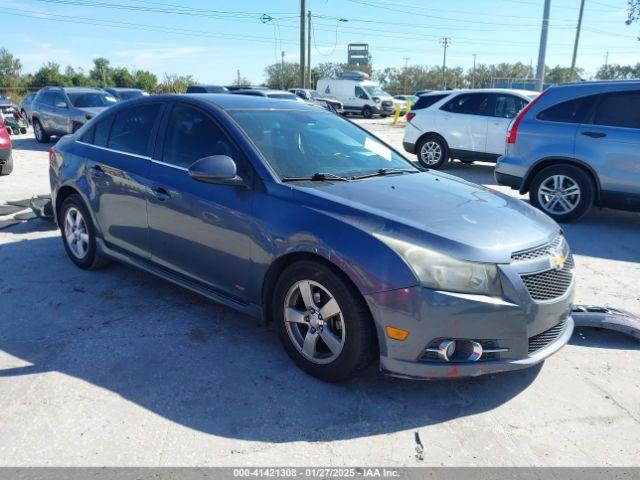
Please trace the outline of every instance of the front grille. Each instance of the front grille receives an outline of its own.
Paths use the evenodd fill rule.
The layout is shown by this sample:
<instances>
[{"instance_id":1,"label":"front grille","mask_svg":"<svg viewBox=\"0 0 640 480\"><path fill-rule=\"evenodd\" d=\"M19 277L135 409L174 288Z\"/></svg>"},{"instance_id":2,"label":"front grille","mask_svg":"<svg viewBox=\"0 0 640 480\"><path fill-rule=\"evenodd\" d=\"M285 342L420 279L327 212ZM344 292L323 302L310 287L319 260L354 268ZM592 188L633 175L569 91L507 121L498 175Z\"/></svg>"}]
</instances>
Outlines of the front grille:
<instances>
[{"instance_id":1,"label":"front grille","mask_svg":"<svg viewBox=\"0 0 640 480\"><path fill-rule=\"evenodd\" d=\"M528 345L528 354L530 355L541 349L545 347L557 339L563 331L566 321L564 320L559 323L553 327L541 333L536 335L529 338Z\"/></svg>"},{"instance_id":2,"label":"front grille","mask_svg":"<svg viewBox=\"0 0 640 480\"><path fill-rule=\"evenodd\" d=\"M512 261L524 261L552 255L552 252L560 246L563 241L563 237L559 235L551 242L541 246L531 249L513 253L511 257Z\"/></svg>"},{"instance_id":3,"label":"front grille","mask_svg":"<svg viewBox=\"0 0 640 480\"><path fill-rule=\"evenodd\" d=\"M522 280L526 287L528 292L532 299L543 301L554 299L563 296L570 286L573 278L572 267L573 269L573 261L571 255L565 263L564 267L560 270L553 269L538 273L526 275L521 275Z\"/></svg>"},{"instance_id":4,"label":"front grille","mask_svg":"<svg viewBox=\"0 0 640 480\"><path fill-rule=\"evenodd\" d=\"M393 102L391 101L383 101L382 104L383 107L389 108L393 107Z\"/></svg>"}]
</instances>

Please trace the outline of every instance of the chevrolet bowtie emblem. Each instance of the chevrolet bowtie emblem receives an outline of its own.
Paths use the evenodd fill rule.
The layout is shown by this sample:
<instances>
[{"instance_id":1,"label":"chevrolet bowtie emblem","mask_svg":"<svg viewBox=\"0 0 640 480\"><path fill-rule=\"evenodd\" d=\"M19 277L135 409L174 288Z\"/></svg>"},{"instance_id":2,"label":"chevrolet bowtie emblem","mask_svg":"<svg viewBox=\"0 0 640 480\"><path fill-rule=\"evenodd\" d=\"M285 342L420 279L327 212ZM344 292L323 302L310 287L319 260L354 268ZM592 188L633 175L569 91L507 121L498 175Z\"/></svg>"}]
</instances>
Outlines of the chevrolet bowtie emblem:
<instances>
[{"instance_id":1,"label":"chevrolet bowtie emblem","mask_svg":"<svg viewBox=\"0 0 640 480\"><path fill-rule=\"evenodd\" d=\"M564 265L566 258L562 253L558 252L557 252L551 257L550 261L550 265L552 269L553 268L557 270L561 270L564 266Z\"/></svg>"}]
</instances>

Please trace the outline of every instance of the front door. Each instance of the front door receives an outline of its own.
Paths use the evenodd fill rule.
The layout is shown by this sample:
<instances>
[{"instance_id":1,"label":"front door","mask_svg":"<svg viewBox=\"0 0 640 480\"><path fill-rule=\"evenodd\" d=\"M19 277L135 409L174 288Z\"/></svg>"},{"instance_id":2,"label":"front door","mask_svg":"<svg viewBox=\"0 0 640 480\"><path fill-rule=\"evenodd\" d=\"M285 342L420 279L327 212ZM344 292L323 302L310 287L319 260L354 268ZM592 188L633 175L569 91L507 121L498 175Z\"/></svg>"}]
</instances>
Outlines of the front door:
<instances>
[{"instance_id":1,"label":"front door","mask_svg":"<svg viewBox=\"0 0 640 480\"><path fill-rule=\"evenodd\" d=\"M152 260L159 265L204 284L218 292L242 301L246 298L245 291L249 274L252 227L251 215L253 191L243 187L202 183L190 177L188 169L196 160L213 155L228 155L237 162L239 176L251 178L251 169L239 150L209 114L193 106L176 103L169 113L163 137L164 141L161 150L151 164L152 187L148 202L149 235Z\"/></svg>"}]
</instances>

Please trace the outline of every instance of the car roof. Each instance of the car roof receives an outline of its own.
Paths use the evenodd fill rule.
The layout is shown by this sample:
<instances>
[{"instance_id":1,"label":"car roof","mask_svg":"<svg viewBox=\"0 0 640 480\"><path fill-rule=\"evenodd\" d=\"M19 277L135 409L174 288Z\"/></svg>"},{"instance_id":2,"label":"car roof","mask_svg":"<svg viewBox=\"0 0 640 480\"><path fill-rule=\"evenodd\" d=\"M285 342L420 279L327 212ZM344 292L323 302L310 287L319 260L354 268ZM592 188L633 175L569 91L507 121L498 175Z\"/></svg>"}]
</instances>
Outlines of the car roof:
<instances>
[{"instance_id":1,"label":"car roof","mask_svg":"<svg viewBox=\"0 0 640 480\"><path fill-rule=\"evenodd\" d=\"M230 93L209 94L207 93L189 94L187 99L210 104L226 110L241 109L254 109L259 110L263 109L282 110L303 110L313 112L318 112L318 107L312 104L304 102L295 102L285 99L276 99L263 96L246 95ZM183 99L188 96L166 94L168 95L158 95L151 97L144 97L129 102L138 102L153 101L153 99L175 100L178 97Z\"/></svg>"},{"instance_id":2,"label":"car roof","mask_svg":"<svg viewBox=\"0 0 640 480\"><path fill-rule=\"evenodd\" d=\"M124 91L140 91L142 90L137 88L131 87L107 87L103 89L105 90Z\"/></svg>"}]
</instances>

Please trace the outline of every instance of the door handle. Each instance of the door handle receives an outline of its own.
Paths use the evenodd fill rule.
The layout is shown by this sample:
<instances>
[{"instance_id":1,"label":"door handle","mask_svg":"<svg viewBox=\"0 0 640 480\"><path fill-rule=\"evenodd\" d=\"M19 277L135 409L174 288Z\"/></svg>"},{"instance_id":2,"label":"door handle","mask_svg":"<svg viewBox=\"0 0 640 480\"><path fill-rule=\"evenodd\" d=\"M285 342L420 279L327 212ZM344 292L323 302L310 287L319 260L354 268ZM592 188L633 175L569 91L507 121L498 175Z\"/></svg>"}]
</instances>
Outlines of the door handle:
<instances>
[{"instance_id":1,"label":"door handle","mask_svg":"<svg viewBox=\"0 0 640 480\"><path fill-rule=\"evenodd\" d=\"M153 190L156 197L159 201L165 201L171 198L171 194L165 189L162 187L157 187Z\"/></svg>"},{"instance_id":2,"label":"door handle","mask_svg":"<svg viewBox=\"0 0 640 480\"><path fill-rule=\"evenodd\" d=\"M101 166L97 165L95 165L90 169L92 177L97 178L102 177L105 173Z\"/></svg>"},{"instance_id":3,"label":"door handle","mask_svg":"<svg viewBox=\"0 0 640 480\"><path fill-rule=\"evenodd\" d=\"M585 136L587 136L593 138L601 138L606 136L606 133L601 132L589 131L584 131L580 133Z\"/></svg>"}]
</instances>

